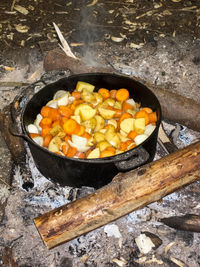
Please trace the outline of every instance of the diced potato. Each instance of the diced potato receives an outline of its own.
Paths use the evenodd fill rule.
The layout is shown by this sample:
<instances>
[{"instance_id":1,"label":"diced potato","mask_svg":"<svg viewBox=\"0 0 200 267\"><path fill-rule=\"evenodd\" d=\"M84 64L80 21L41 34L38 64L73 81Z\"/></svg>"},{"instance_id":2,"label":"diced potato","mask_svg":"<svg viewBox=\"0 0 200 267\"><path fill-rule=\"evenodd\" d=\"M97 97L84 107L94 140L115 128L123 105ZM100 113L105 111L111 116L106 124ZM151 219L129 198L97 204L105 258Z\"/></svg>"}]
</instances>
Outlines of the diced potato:
<instances>
[{"instance_id":1,"label":"diced potato","mask_svg":"<svg viewBox=\"0 0 200 267\"><path fill-rule=\"evenodd\" d=\"M119 139L120 137L121 142L126 142L126 141L131 139L127 138L127 135L123 135L120 133L118 133Z\"/></svg>"},{"instance_id":2,"label":"diced potato","mask_svg":"<svg viewBox=\"0 0 200 267\"><path fill-rule=\"evenodd\" d=\"M105 105L108 106L112 106L113 107L115 103L115 100L111 98L107 98L104 102Z\"/></svg>"},{"instance_id":3,"label":"diced potato","mask_svg":"<svg viewBox=\"0 0 200 267\"><path fill-rule=\"evenodd\" d=\"M139 134L143 134L145 130L145 118L137 118L139 119L135 119L134 124L134 130Z\"/></svg>"},{"instance_id":4,"label":"diced potato","mask_svg":"<svg viewBox=\"0 0 200 267\"><path fill-rule=\"evenodd\" d=\"M93 94L95 98L96 102L96 104L102 103L103 102L103 98L102 95L96 92L93 93Z\"/></svg>"},{"instance_id":5,"label":"diced potato","mask_svg":"<svg viewBox=\"0 0 200 267\"><path fill-rule=\"evenodd\" d=\"M95 115L94 117L96 120L96 124L95 131L98 131L103 128L105 124L105 120L103 119L104 118L99 115Z\"/></svg>"},{"instance_id":6,"label":"diced potato","mask_svg":"<svg viewBox=\"0 0 200 267\"><path fill-rule=\"evenodd\" d=\"M29 133L33 133L38 134L39 132L39 131L36 125L32 124L29 124L27 127L27 129Z\"/></svg>"},{"instance_id":7,"label":"diced potato","mask_svg":"<svg viewBox=\"0 0 200 267\"><path fill-rule=\"evenodd\" d=\"M116 101L114 105L114 108L117 109L122 109L122 103L118 101Z\"/></svg>"},{"instance_id":8,"label":"diced potato","mask_svg":"<svg viewBox=\"0 0 200 267\"><path fill-rule=\"evenodd\" d=\"M75 108L74 115L80 115L82 120L88 120L94 117L96 113L96 110L91 107L90 105L86 104L80 104Z\"/></svg>"},{"instance_id":9,"label":"diced potato","mask_svg":"<svg viewBox=\"0 0 200 267\"><path fill-rule=\"evenodd\" d=\"M110 144L116 148L119 148L121 141L119 135L116 133L113 137L109 142Z\"/></svg>"},{"instance_id":10,"label":"diced potato","mask_svg":"<svg viewBox=\"0 0 200 267\"><path fill-rule=\"evenodd\" d=\"M134 117L136 113L136 111L134 110L128 109L126 112L130 114Z\"/></svg>"},{"instance_id":11,"label":"diced potato","mask_svg":"<svg viewBox=\"0 0 200 267\"><path fill-rule=\"evenodd\" d=\"M97 143L96 147L98 147L99 148L101 152L106 149L106 148L110 146L110 143L107 141L102 141L98 143Z\"/></svg>"},{"instance_id":12,"label":"diced potato","mask_svg":"<svg viewBox=\"0 0 200 267\"><path fill-rule=\"evenodd\" d=\"M107 124L113 125L115 128L116 130L117 126L117 121L115 119L111 119L107 121Z\"/></svg>"},{"instance_id":13,"label":"diced potato","mask_svg":"<svg viewBox=\"0 0 200 267\"><path fill-rule=\"evenodd\" d=\"M81 97L83 101L90 103L92 103L96 100L94 95L93 94L89 92L84 90L81 94Z\"/></svg>"},{"instance_id":14,"label":"diced potato","mask_svg":"<svg viewBox=\"0 0 200 267\"><path fill-rule=\"evenodd\" d=\"M50 130L50 134L53 136L56 136L59 132L63 132L63 130L61 126L59 125L57 125Z\"/></svg>"},{"instance_id":15,"label":"diced potato","mask_svg":"<svg viewBox=\"0 0 200 267\"><path fill-rule=\"evenodd\" d=\"M144 134L149 135L147 136L151 135L151 134L154 130L156 127L155 125L149 124L147 125L146 125L145 129Z\"/></svg>"},{"instance_id":16,"label":"diced potato","mask_svg":"<svg viewBox=\"0 0 200 267\"><path fill-rule=\"evenodd\" d=\"M120 124L120 129L123 131L128 134L131 130L134 130L134 123L135 119L131 118L126 118L128 119L124 119Z\"/></svg>"},{"instance_id":17,"label":"diced potato","mask_svg":"<svg viewBox=\"0 0 200 267\"><path fill-rule=\"evenodd\" d=\"M137 146L138 145L139 145L147 139L149 137L145 134L140 134L136 136L134 140Z\"/></svg>"},{"instance_id":18,"label":"diced potato","mask_svg":"<svg viewBox=\"0 0 200 267\"><path fill-rule=\"evenodd\" d=\"M118 135L115 131L115 129L113 125L109 125L109 127L106 132L105 135L105 137L106 141L107 141L113 146L117 148L120 144L121 141Z\"/></svg>"},{"instance_id":19,"label":"diced potato","mask_svg":"<svg viewBox=\"0 0 200 267\"><path fill-rule=\"evenodd\" d=\"M82 122L82 125L86 127L85 128L94 130L96 126L97 122L95 118L95 117L88 120L84 120L86 121Z\"/></svg>"},{"instance_id":20,"label":"diced potato","mask_svg":"<svg viewBox=\"0 0 200 267\"><path fill-rule=\"evenodd\" d=\"M106 130L107 129L101 129L98 131L102 133L105 134Z\"/></svg>"},{"instance_id":21,"label":"diced potato","mask_svg":"<svg viewBox=\"0 0 200 267\"><path fill-rule=\"evenodd\" d=\"M60 147L62 143L62 142L61 138L60 138L56 136L53 138L52 139L49 144L48 149L49 151L54 152L59 152Z\"/></svg>"},{"instance_id":22,"label":"diced potato","mask_svg":"<svg viewBox=\"0 0 200 267\"><path fill-rule=\"evenodd\" d=\"M95 144L96 143L98 143L105 140L105 135L103 133L99 132L95 132L94 135Z\"/></svg>"},{"instance_id":23,"label":"diced potato","mask_svg":"<svg viewBox=\"0 0 200 267\"><path fill-rule=\"evenodd\" d=\"M95 148L95 149L91 151L87 157L87 159L92 159L101 157L100 156L100 149L99 148Z\"/></svg>"},{"instance_id":24,"label":"diced potato","mask_svg":"<svg viewBox=\"0 0 200 267\"><path fill-rule=\"evenodd\" d=\"M84 88L85 89L89 92L90 92L90 93L94 91L95 86L86 82L78 81L76 87L76 89L75 90L79 92L82 92Z\"/></svg>"},{"instance_id":25,"label":"diced potato","mask_svg":"<svg viewBox=\"0 0 200 267\"><path fill-rule=\"evenodd\" d=\"M114 117L115 113L115 111L103 108L98 108L98 110L101 116L105 119L112 119Z\"/></svg>"}]
</instances>

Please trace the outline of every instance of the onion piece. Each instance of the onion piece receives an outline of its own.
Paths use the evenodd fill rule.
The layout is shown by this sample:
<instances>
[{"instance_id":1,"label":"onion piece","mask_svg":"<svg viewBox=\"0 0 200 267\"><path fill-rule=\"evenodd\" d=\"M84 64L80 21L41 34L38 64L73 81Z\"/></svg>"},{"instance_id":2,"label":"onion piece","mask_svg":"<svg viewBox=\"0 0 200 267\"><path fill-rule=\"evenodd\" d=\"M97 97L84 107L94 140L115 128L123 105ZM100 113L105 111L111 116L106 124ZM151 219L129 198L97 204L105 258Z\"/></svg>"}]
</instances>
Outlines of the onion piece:
<instances>
[{"instance_id":1,"label":"onion piece","mask_svg":"<svg viewBox=\"0 0 200 267\"><path fill-rule=\"evenodd\" d=\"M145 141L148 137L148 135L144 134L140 134L136 136L134 140L136 144L137 145L138 145Z\"/></svg>"},{"instance_id":2,"label":"onion piece","mask_svg":"<svg viewBox=\"0 0 200 267\"><path fill-rule=\"evenodd\" d=\"M149 137L151 135L154 130L155 130L156 126L151 124L150 124L146 125L146 126L144 134L148 135Z\"/></svg>"},{"instance_id":3,"label":"onion piece","mask_svg":"<svg viewBox=\"0 0 200 267\"><path fill-rule=\"evenodd\" d=\"M43 137L39 136L35 137L31 139L36 143L41 146L43 146Z\"/></svg>"},{"instance_id":4,"label":"onion piece","mask_svg":"<svg viewBox=\"0 0 200 267\"><path fill-rule=\"evenodd\" d=\"M58 106L64 106L68 105L69 101L69 96L67 93L61 97L57 99Z\"/></svg>"},{"instance_id":5,"label":"onion piece","mask_svg":"<svg viewBox=\"0 0 200 267\"><path fill-rule=\"evenodd\" d=\"M74 147L80 152L86 152L90 147L87 146L87 139L83 137L77 136L79 135L72 134L72 141L68 140L68 142L70 145L70 146Z\"/></svg>"},{"instance_id":6,"label":"onion piece","mask_svg":"<svg viewBox=\"0 0 200 267\"><path fill-rule=\"evenodd\" d=\"M39 131L36 125L32 124L29 124L27 127L27 129L29 133L33 133L38 134L39 132Z\"/></svg>"},{"instance_id":7,"label":"onion piece","mask_svg":"<svg viewBox=\"0 0 200 267\"><path fill-rule=\"evenodd\" d=\"M134 108L136 105L135 101L131 98L127 100L126 99L126 103L127 103L133 106Z\"/></svg>"},{"instance_id":8,"label":"onion piece","mask_svg":"<svg viewBox=\"0 0 200 267\"><path fill-rule=\"evenodd\" d=\"M56 109L58 107L58 103L57 100L52 100L50 101L45 105L52 108L54 108Z\"/></svg>"},{"instance_id":9,"label":"onion piece","mask_svg":"<svg viewBox=\"0 0 200 267\"><path fill-rule=\"evenodd\" d=\"M58 90L60 91L57 91L54 95L53 99L56 100L58 99L67 93L67 92L63 90Z\"/></svg>"}]
</instances>

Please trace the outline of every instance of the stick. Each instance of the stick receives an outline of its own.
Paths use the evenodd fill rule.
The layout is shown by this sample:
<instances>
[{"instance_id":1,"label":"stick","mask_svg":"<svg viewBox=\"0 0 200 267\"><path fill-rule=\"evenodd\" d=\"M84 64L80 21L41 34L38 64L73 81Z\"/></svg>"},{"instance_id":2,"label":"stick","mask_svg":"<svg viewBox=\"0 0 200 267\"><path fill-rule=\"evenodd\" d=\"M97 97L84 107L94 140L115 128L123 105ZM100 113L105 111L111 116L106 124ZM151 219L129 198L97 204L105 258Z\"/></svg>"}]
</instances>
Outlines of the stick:
<instances>
[{"instance_id":1,"label":"stick","mask_svg":"<svg viewBox=\"0 0 200 267\"><path fill-rule=\"evenodd\" d=\"M121 217L135 210L143 207L171 193L185 185L190 183L200 178L200 141L181 150L175 152L158 160L126 173L120 173L115 177L111 183L95 192L85 197L53 210L40 216L34 220L36 226L44 242L49 249L62 243L84 234Z\"/></svg>"}]
</instances>

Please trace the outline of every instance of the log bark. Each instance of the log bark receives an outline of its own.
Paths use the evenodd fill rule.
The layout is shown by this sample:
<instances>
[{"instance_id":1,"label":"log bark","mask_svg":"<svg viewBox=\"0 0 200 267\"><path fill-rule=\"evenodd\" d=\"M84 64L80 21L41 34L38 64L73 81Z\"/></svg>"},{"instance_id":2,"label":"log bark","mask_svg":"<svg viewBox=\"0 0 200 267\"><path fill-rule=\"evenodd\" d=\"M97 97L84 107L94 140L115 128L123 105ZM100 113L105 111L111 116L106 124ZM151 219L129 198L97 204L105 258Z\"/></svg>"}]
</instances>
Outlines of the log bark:
<instances>
[{"instance_id":1,"label":"log bark","mask_svg":"<svg viewBox=\"0 0 200 267\"><path fill-rule=\"evenodd\" d=\"M152 162L141 167L126 173L119 173L110 184L87 196L60 207L40 216L34 220L36 226L44 242L49 249L62 243L93 230L133 211L160 199L170 193L171 193L185 185L190 183L200 178L200 141L181 150L179 150L157 161Z\"/></svg>"}]
</instances>

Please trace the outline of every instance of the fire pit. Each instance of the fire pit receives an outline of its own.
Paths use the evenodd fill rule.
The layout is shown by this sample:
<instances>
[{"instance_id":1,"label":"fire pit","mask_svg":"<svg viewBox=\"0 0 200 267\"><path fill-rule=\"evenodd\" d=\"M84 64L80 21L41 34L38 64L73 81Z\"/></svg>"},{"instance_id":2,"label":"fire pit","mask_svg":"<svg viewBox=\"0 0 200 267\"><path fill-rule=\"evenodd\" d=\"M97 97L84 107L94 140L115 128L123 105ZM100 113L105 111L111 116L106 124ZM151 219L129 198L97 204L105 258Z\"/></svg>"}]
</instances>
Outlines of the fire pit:
<instances>
[{"instance_id":1,"label":"fire pit","mask_svg":"<svg viewBox=\"0 0 200 267\"><path fill-rule=\"evenodd\" d=\"M26 166L21 166L32 173L26 177L21 175L20 165L14 169L14 173L13 188L7 204L6 215L1 228L2 234L2 245L8 247L3 249L3 259L10 257L12 251L19 266L31 264L38 266L47 266L50 264L59 264L59 266L114 266L113 264L121 266L144 263L171 266L169 265L177 262L184 262L190 255L191 251L193 251L191 262L195 265L198 260L195 251L199 236L196 233L176 231L166 226L159 222L160 218L176 215L189 213L191 209L195 212L199 210L198 203L198 191L195 185L191 185L185 189L183 189L164 198L162 202L153 203L142 209L125 216L118 220L89 233L57 247L49 251L45 246L40 237L33 223L33 219L44 213L68 203L78 198L86 196L90 193L94 192L94 188L88 187L76 188L62 187L51 182L39 173L35 165L29 150L26 145ZM162 120L162 124L167 134L174 140L176 147L181 148L196 140L199 136L199 134L190 130L185 127L178 124ZM18 106L14 113L19 115L19 116L27 100L44 85L52 82L52 77L54 77L53 81L69 73L62 71L61 72L45 74L39 82L26 89L23 93L16 98L14 102L18 102ZM147 254L142 255L136 242L136 238L140 236L142 232L154 234L162 241L156 250L152 250ZM163 142L158 142L155 159L158 159L166 155L171 148L170 146L163 146ZM176 255L181 248L189 246L190 250L181 258L177 259ZM196 181L196 185L200 183Z\"/></svg>"}]
</instances>

